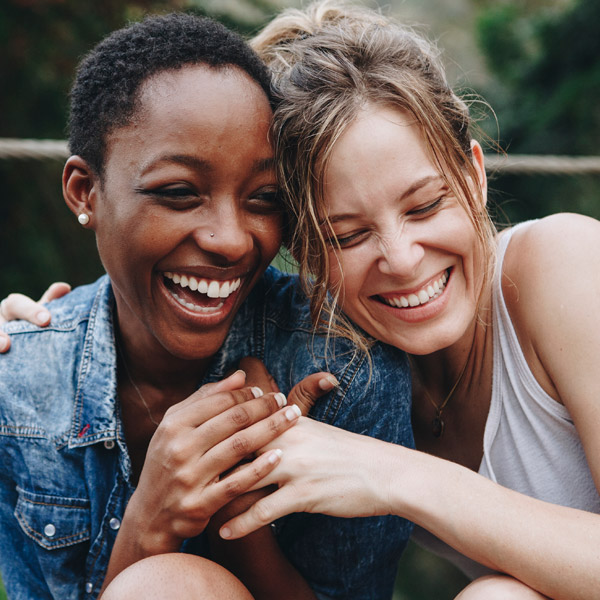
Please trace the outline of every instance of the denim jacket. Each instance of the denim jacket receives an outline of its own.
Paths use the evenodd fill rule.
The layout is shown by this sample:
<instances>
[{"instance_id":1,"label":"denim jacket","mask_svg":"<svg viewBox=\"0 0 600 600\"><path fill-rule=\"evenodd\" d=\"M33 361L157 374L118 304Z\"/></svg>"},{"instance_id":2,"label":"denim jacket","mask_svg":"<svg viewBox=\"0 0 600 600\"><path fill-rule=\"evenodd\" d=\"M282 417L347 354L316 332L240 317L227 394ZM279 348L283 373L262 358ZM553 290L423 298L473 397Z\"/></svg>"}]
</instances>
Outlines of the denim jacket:
<instances>
[{"instance_id":1,"label":"denim jacket","mask_svg":"<svg viewBox=\"0 0 600 600\"><path fill-rule=\"evenodd\" d=\"M81 287L51 304L52 326L42 329L25 322L11 322L4 327L12 336L11 352L0 358L0 567L10 600L89 599L97 598L126 505L134 489L117 396L116 358L113 325L114 300L109 278L105 276L92 285ZM373 370L364 356L354 356L346 339L327 344L323 338L313 335L305 299L298 290L297 279L269 268L241 308L222 347L212 361L203 383L219 379L245 355L261 357L285 394L295 382L317 370L330 370L342 384L315 404L311 417L349 430L409 446L413 444L410 422L410 380L405 355L389 347L377 344L372 350ZM411 524L397 517L341 519L319 515L297 514L282 518L274 528L280 547L321 598L374 599L391 598L398 559L411 532ZM211 556L204 535L185 543L182 550Z\"/></svg>"}]
</instances>

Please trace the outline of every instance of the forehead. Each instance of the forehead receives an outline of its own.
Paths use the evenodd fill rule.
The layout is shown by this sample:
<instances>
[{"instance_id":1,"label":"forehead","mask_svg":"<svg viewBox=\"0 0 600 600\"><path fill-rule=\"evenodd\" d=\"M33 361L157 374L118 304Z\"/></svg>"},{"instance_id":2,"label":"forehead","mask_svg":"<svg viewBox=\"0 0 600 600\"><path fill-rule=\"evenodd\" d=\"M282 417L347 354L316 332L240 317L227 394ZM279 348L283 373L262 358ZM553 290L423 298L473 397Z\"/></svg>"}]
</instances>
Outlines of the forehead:
<instances>
[{"instance_id":1,"label":"forehead","mask_svg":"<svg viewBox=\"0 0 600 600\"><path fill-rule=\"evenodd\" d=\"M231 67L215 69L201 64L161 72L148 79L141 87L137 111L131 123L112 132L108 139L109 163L112 156L126 152L130 155L135 154L135 161L150 161L159 154L192 155L206 160L218 155L222 157L227 150L233 159L255 155L258 160L265 160L272 157L272 148L267 136L272 114L268 100L260 85L239 68Z\"/></svg>"},{"instance_id":2,"label":"forehead","mask_svg":"<svg viewBox=\"0 0 600 600\"><path fill-rule=\"evenodd\" d=\"M349 199L351 190L361 197L376 197L388 187L395 189L401 184L410 185L411 181L438 174L429 156L424 138L416 121L408 112L395 108L376 106L367 106L357 116L340 137L334 145L326 172L325 183L325 193L328 200L338 196L337 192L343 192L344 198Z\"/></svg>"}]
</instances>

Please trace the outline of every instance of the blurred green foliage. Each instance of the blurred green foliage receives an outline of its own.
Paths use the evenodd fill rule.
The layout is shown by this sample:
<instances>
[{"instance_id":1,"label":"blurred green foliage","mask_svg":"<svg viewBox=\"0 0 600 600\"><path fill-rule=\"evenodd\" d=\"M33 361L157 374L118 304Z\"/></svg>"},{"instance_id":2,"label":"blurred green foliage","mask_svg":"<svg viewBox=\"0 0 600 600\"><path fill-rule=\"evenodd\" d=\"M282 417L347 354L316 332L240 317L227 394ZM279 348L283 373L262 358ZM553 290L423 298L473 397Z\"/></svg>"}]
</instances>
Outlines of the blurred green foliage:
<instances>
[{"instance_id":1,"label":"blurred green foliage","mask_svg":"<svg viewBox=\"0 0 600 600\"><path fill-rule=\"evenodd\" d=\"M567 2L534 2L478 0L480 11L477 26L478 41L493 78L487 90L480 90L484 97L492 99L497 122L490 119L484 126L490 136L499 139L500 145L511 154L595 155L599 154L600 105L597 101L600 91L600 3L596 0L582 0ZM506 176L492 179L493 196L501 208L499 219L515 222L563 211L577 212L600 218L600 178L591 176Z\"/></svg>"},{"instance_id":2,"label":"blurred green foliage","mask_svg":"<svg viewBox=\"0 0 600 600\"><path fill-rule=\"evenodd\" d=\"M597 143L600 133L600 4L597 0L470 0L478 15L476 36L492 77L486 89L475 90L485 98L492 99L497 121L491 118L482 124L486 132L511 153L562 154L598 154ZM180 9L213 16L244 34L251 35L281 6L277 0L240 0L231 3L208 0L5 0L0 6L0 137L64 139L68 91L78 59L109 32L146 13ZM62 279L76 285L89 282L102 273L91 232L81 228L63 203L60 183L62 166L59 161L0 160L0 298L16 290L38 297L51 281ZM490 182L500 221L514 222L566 210L600 217L600 178L589 176L519 176L497 175ZM400 600L451 599L466 582L457 570L411 544L401 562L395 599ZM0 600L6 597L0 588Z\"/></svg>"}]
</instances>

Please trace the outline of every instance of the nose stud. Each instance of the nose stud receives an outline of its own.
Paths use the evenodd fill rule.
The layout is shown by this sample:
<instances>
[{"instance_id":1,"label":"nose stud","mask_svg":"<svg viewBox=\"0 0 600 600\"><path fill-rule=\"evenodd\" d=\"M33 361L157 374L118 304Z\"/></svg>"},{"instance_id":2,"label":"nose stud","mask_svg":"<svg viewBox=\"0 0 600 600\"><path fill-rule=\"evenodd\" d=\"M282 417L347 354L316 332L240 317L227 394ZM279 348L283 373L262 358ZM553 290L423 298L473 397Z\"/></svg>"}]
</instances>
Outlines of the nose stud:
<instances>
[{"instance_id":1,"label":"nose stud","mask_svg":"<svg viewBox=\"0 0 600 600\"><path fill-rule=\"evenodd\" d=\"M213 238L215 234L212 232L209 234L211 238Z\"/></svg>"}]
</instances>

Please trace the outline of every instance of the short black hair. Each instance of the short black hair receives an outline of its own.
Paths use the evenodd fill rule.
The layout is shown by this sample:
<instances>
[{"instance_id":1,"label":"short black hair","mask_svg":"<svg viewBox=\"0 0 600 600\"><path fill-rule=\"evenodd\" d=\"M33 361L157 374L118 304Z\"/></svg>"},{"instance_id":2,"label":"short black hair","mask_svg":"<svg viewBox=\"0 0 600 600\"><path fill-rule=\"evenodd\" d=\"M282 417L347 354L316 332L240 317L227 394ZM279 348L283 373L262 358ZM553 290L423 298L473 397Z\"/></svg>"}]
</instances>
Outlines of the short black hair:
<instances>
[{"instance_id":1,"label":"short black hair","mask_svg":"<svg viewBox=\"0 0 600 600\"><path fill-rule=\"evenodd\" d=\"M204 64L213 67L235 66L243 70L262 87L270 98L270 77L268 69L241 36L212 19L185 13L171 13L166 15L146 17L143 21L129 25L108 35L80 62L70 96L69 145L71 154L80 155L100 177L103 173L107 137L114 129L127 125L135 114L141 85L150 77L162 71L177 69L187 65Z\"/></svg>"}]
</instances>

